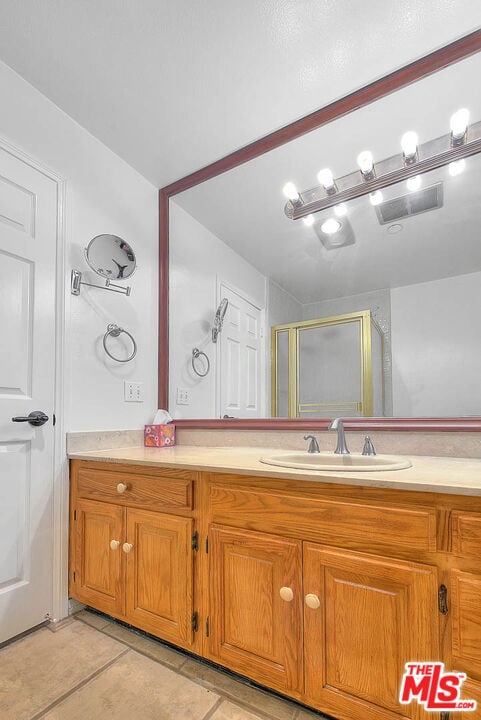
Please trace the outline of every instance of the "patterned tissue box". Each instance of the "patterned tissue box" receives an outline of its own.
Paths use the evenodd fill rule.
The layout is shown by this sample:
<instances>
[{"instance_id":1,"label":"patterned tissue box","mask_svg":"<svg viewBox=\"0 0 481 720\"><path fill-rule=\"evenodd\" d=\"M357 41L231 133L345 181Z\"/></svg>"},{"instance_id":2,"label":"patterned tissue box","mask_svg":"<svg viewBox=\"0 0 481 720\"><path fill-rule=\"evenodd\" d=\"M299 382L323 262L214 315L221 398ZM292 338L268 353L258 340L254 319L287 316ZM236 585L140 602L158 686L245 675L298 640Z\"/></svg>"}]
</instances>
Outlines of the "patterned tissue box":
<instances>
[{"instance_id":1,"label":"patterned tissue box","mask_svg":"<svg viewBox=\"0 0 481 720\"><path fill-rule=\"evenodd\" d=\"M157 425L153 424L144 426L144 447L171 447L175 445L175 424L170 423L168 424L163 424Z\"/></svg>"}]
</instances>

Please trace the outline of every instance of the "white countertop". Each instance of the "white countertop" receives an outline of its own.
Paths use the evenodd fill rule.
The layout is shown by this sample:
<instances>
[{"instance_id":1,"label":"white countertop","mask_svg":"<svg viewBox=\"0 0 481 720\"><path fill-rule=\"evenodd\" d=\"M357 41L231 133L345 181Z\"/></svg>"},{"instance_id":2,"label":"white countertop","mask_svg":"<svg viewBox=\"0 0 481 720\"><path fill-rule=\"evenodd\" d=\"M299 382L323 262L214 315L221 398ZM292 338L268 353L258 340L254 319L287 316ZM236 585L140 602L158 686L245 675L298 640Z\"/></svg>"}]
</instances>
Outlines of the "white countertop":
<instances>
[{"instance_id":1,"label":"white countertop","mask_svg":"<svg viewBox=\"0 0 481 720\"><path fill-rule=\"evenodd\" d=\"M413 466L403 470L357 472L309 471L268 465L260 462L261 457L281 454L280 449L252 447L201 447L181 445L171 448L154 448L136 447L106 450L84 451L69 454L69 458L83 460L205 471L244 474L248 475L331 483L418 491L481 496L481 459L416 456L408 456Z\"/></svg>"}]
</instances>

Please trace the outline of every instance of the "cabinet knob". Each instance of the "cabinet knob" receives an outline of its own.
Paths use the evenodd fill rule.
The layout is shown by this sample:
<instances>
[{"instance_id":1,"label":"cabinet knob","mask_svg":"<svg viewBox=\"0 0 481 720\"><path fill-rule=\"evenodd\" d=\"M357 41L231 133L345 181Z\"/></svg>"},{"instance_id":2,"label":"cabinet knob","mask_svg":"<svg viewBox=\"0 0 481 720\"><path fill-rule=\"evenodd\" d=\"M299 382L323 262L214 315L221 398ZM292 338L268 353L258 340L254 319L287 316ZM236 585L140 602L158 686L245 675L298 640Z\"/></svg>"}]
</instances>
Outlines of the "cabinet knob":
<instances>
[{"instance_id":1,"label":"cabinet knob","mask_svg":"<svg viewBox=\"0 0 481 720\"><path fill-rule=\"evenodd\" d=\"M279 592L280 596L283 600L287 602L291 602L294 598L294 594L291 588L289 587L285 587L285 586L281 588Z\"/></svg>"},{"instance_id":2,"label":"cabinet knob","mask_svg":"<svg viewBox=\"0 0 481 720\"><path fill-rule=\"evenodd\" d=\"M313 594L307 594L305 597L305 602L308 607L312 609L318 609L320 606L320 601L317 595Z\"/></svg>"},{"instance_id":3,"label":"cabinet knob","mask_svg":"<svg viewBox=\"0 0 481 720\"><path fill-rule=\"evenodd\" d=\"M133 548L133 544L127 543L127 542L122 545L122 549L124 553L130 553Z\"/></svg>"},{"instance_id":4,"label":"cabinet knob","mask_svg":"<svg viewBox=\"0 0 481 720\"><path fill-rule=\"evenodd\" d=\"M112 550L116 550L118 549L120 545L120 541L116 540L111 540L110 543L110 547Z\"/></svg>"},{"instance_id":5,"label":"cabinet knob","mask_svg":"<svg viewBox=\"0 0 481 720\"><path fill-rule=\"evenodd\" d=\"M125 492L128 488L127 484L123 483L118 483L116 488L118 493L121 494Z\"/></svg>"}]
</instances>

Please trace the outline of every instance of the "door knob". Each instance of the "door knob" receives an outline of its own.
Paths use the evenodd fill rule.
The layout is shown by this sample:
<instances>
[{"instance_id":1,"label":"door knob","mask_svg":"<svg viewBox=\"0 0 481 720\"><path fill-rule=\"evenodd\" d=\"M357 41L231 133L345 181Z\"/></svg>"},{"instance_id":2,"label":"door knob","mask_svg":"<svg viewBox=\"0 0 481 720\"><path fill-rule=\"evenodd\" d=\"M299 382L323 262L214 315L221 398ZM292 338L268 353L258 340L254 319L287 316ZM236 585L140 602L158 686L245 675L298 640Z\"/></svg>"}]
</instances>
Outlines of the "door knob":
<instances>
[{"instance_id":1,"label":"door knob","mask_svg":"<svg viewBox=\"0 0 481 720\"><path fill-rule=\"evenodd\" d=\"M312 609L316 609L320 607L320 601L317 595L313 594L307 594L305 597L305 602L308 607Z\"/></svg>"},{"instance_id":2,"label":"door knob","mask_svg":"<svg viewBox=\"0 0 481 720\"><path fill-rule=\"evenodd\" d=\"M118 549L120 545L120 541L116 540L111 540L110 543L110 547L112 550L116 550Z\"/></svg>"},{"instance_id":3,"label":"door knob","mask_svg":"<svg viewBox=\"0 0 481 720\"><path fill-rule=\"evenodd\" d=\"M130 553L133 548L133 544L127 543L127 542L122 545L122 549L124 553Z\"/></svg>"},{"instance_id":4,"label":"door knob","mask_svg":"<svg viewBox=\"0 0 481 720\"><path fill-rule=\"evenodd\" d=\"M33 426L37 427L41 426L47 422L50 418L42 411L33 411L27 416L18 416L12 418L12 422L27 422Z\"/></svg>"},{"instance_id":5,"label":"door knob","mask_svg":"<svg viewBox=\"0 0 481 720\"><path fill-rule=\"evenodd\" d=\"M119 483L118 485L117 483L117 492L120 494L124 493L128 488L127 484L123 483Z\"/></svg>"},{"instance_id":6,"label":"door knob","mask_svg":"<svg viewBox=\"0 0 481 720\"><path fill-rule=\"evenodd\" d=\"M294 594L291 588L289 587L282 587L279 592L280 596L283 600L287 602L291 602L294 598Z\"/></svg>"}]
</instances>

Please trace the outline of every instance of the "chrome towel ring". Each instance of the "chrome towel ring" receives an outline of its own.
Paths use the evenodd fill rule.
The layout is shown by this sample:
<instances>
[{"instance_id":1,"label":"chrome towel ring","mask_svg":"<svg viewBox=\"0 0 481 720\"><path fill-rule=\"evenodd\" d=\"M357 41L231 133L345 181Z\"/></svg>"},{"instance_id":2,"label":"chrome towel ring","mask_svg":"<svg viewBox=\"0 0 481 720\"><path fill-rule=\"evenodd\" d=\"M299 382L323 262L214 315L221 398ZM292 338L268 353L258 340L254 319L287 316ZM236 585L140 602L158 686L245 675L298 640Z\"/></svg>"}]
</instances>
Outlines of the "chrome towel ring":
<instances>
[{"instance_id":1,"label":"chrome towel ring","mask_svg":"<svg viewBox=\"0 0 481 720\"><path fill-rule=\"evenodd\" d=\"M209 373L210 367L210 362L208 356L202 351L197 348L193 348L192 353L192 357L191 361L193 370L199 377L205 377ZM205 360L200 360L205 366L204 372L200 371L196 366L196 362L202 355Z\"/></svg>"},{"instance_id":2,"label":"chrome towel ring","mask_svg":"<svg viewBox=\"0 0 481 720\"><path fill-rule=\"evenodd\" d=\"M135 356L137 352L137 345L135 340L131 333L120 327L114 323L112 323L107 326L107 330L103 338L103 346L106 353L110 358L117 362L128 362L132 360ZM125 333L130 339L132 341L133 347L132 353L127 358L123 359L116 357L108 350L107 345L107 339L109 336L114 337L119 337L120 333Z\"/></svg>"}]
</instances>

